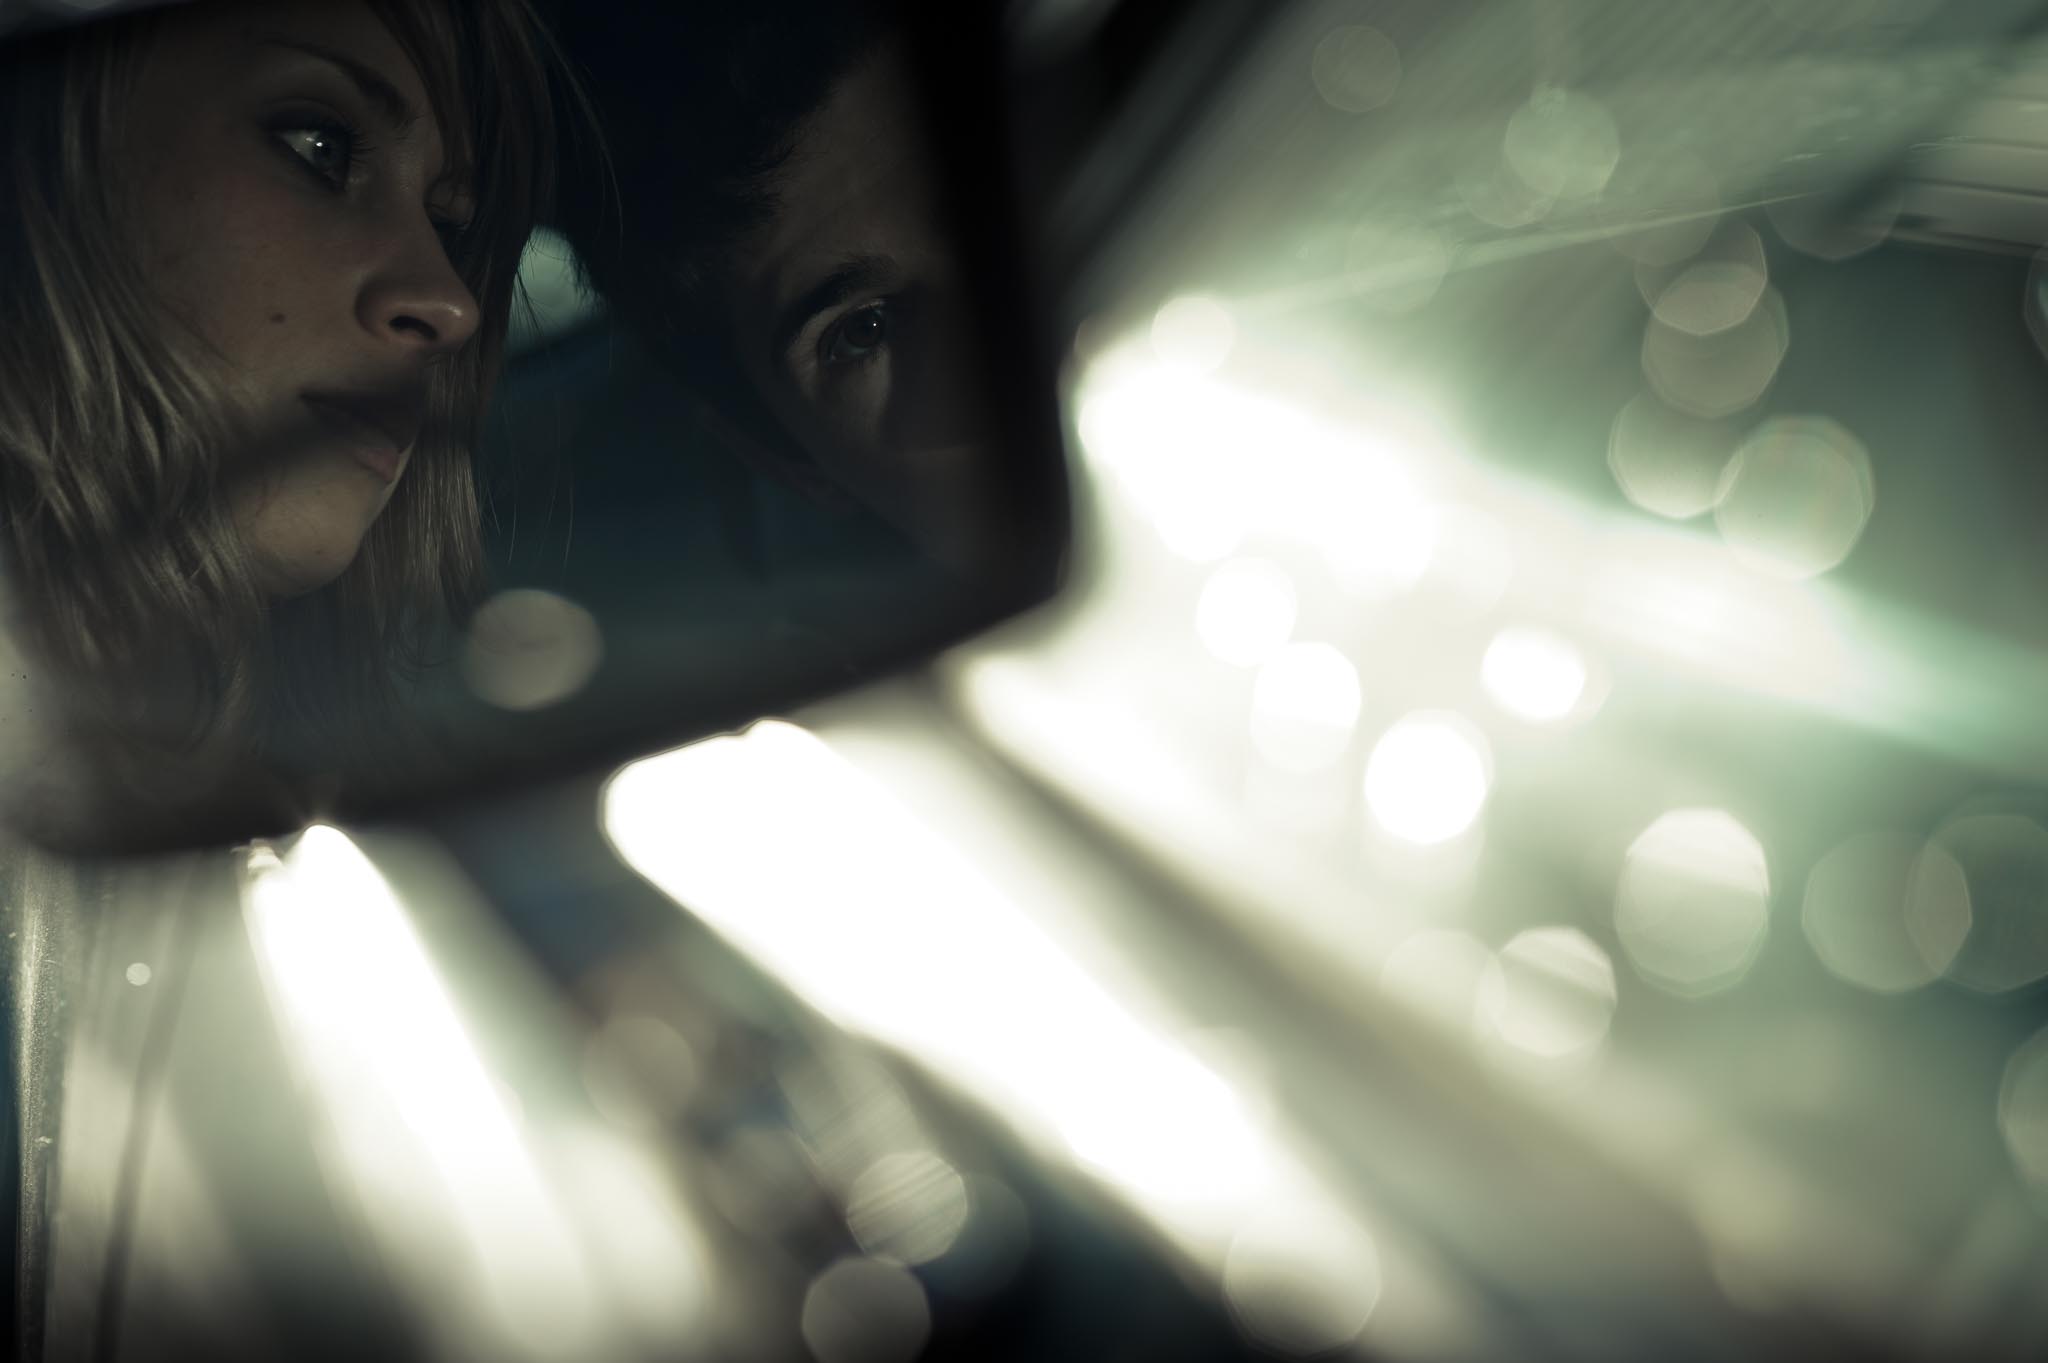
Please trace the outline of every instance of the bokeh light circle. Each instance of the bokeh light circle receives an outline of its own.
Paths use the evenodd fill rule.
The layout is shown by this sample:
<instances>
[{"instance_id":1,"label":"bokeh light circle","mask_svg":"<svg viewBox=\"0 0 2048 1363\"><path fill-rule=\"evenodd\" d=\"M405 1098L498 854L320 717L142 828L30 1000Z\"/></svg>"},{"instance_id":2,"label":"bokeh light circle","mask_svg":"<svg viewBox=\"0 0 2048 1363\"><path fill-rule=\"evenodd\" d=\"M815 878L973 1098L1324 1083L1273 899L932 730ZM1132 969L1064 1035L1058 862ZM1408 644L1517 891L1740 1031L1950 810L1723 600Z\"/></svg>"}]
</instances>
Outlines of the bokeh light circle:
<instances>
[{"instance_id":1,"label":"bokeh light circle","mask_svg":"<svg viewBox=\"0 0 2048 1363\"><path fill-rule=\"evenodd\" d=\"M1947 976L1970 988L1991 994L2025 987L2048 976L2048 830L2026 813L1985 811L1952 819L1936 831L1933 841L1961 867L1968 887L1971 921L1964 943L1948 967Z\"/></svg>"},{"instance_id":2,"label":"bokeh light circle","mask_svg":"<svg viewBox=\"0 0 2048 1363\"><path fill-rule=\"evenodd\" d=\"M1915 835L1877 831L1849 838L1828 852L1809 873L1801 916L1803 930L1825 968L1840 978L1875 992L1897 993L1930 983L1950 967L1967 934L1971 918L1969 890L1963 869L1944 848Z\"/></svg>"},{"instance_id":3,"label":"bokeh light circle","mask_svg":"<svg viewBox=\"0 0 2048 1363\"><path fill-rule=\"evenodd\" d=\"M1601 102L1582 92L1555 87L1540 90L1510 118L1503 144L1504 159L1533 191L1551 198L1581 198L1600 192L1614 173L1621 157L1620 130Z\"/></svg>"},{"instance_id":4,"label":"bokeh light circle","mask_svg":"<svg viewBox=\"0 0 2048 1363\"><path fill-rule=\"evenodd\" d=\"M1746 318L1738 324L1708 335L1696 335L1670 325L1653 315L1646 326L1641 355L1642 369L1653 391L1668 405L1696 416L1710 418L1730 416L1756 403L1773 382L1790 342L1789 316L1779 292L1767 286Z\"/></svg>"},{"instance_id":5,"label":"bokeh light circle","mask_svg":"<svg viewBox=\"0 0 2048 1363\"><path fill-rule=\"evenodd\" d=\"M1586 694L1589 668L1581 651L1567 639L1553 632L1531 627L1510 627L1499 631L1488 645L1481 662L1482 683L1494 700L1510 713L1533 722L1557 721L1572 714Z\"/></svg>"},{"instance_id":6,"label":"bokeh light circle","mask_svg":"<svg viewBox=\"0 0 2048 1363\"><path fill-rule=\"evenodd\" d=\"M863 1250L875 1258L903 1264L922 1264L939 1258L952 1247L968 1221L970 1206L965 1180L949 1163L930 1150L897 1151L879 1158L855 1179L847 1192L845 1213L848 1227Z\"/></svg>"},{"instance_id":7,"label":"bokeh light circle","mask_svg":"<svg viewBox=\"0 0 2048 1363\"><path fill-rule=\"evenodd\" d=\"M1765 204L1765 214L1779 238L1799 253L1837 263L1874 249L1887 240L1904 204L1903 192L1894 186L1849 206L1827 196L1814 195L1773 200Z\"/></svg>"},{"instance_id":8,"label":"bokeh light circle","mask_svg":"<svg viewBox=\"0 0 2048 1363\"><path fill-rule=\"evenodd\" d=\"M1605 951L1582 931L1561 925L1527 929L1511 939L1498 954L1503 993L1496 1017L1496 1031L1503 1042L1518 1051L1542 1060L1564 1060L1585 1055L1600 1045L1609 1030L1618 995L1612 963Z\"/></svg>"},{"instance_id":9,"label":"bokeh light circle","mask_svg":"<svg viewBox=\"0 0 2048 1363\"><path fill-rule=\"evenodd\" d=\"M1725 422L1708 420L1673 409L1652 394L1644 393L1630 400L1617 415L1610 432L1609 465L1619 487L1633 504L1654 514L1678 521L1710 511L1719 495L1724 471L1740 442L1739 430Z\"/></svg>"},{"instance_id":10,"label":"bokeh light circle","mask_svg":"<svg viewBox=\"0 0 2048 1363\"><path fill-rule=\"evenodd\" d=\"M1352 1344L1361 1334L1379 1300L1382 1285L1379 1255L1370 1235L1335 1207L1294 1198L1255 1211L1234 1237L1225 1256L1222 1277L1224 1298L1240 1329L1251 1341L1293 1358L1325 1354Z\"/></svg>"},{"instance_id":11,"label":"bokeh light circle","mask_svg":"<svg viewBox=\"0 0 2048 1363\"><path fill-rule=\"evenodd\" d=\"M2048 1029L2042 1029L2020 1046L2007 1063L2000 1088L1997 1113L1999 1130L2020 1173L2034 1188L2048 1193Z\"/></svg>"},{"instance_id":12,"label":"bokeh light circle","mask_svg":"<svg viewBox=\"0 0 2048 1363\"><path fill-rule=\"evenodd\" d=\"M585 1044L580 1069L584 1087L596 1110L615 1124L628 1129L657 1130L679 1117L692 1097L699 1077L699 1062L687 1040L662 1018L647 1014L626 1012L606 1019Z\"/></svg>"},{"instance_id":13,"label":"bokeh light circle","mask_svg":"<svg viewBox=\"0 0 2048 1363\"><path fill-rule=\"evenodd\" d=\"M1736 218L1715 225L1694 252L1672 261L1638 261L1634 274L1639 294L1654 313L1680 281L1692 276L1692 286L1673 297L1664 322L1692 334L1707 336L1745 319L1761 299L1769 278L1768 260L1762 239L1750 223ZM1700 305L1713 303L1713 296L1726 287L1738 290L1734 297L1721 300L1727 311L1718 319L1700 312Z\"/></svg>"},{"instance_id":14,"label":"bokeh light circle","mask_svg":"<svg viewBox=\"0 0 2048 1363\"><path fill-rule=\"evenodd\" d=\"M1311 80L1318 95L1331 107L1349 113L1365 113L1384 106L1394 98L1402 78L1402 63L1397 44L1380 30L1364 25L1341 25L1317 42L1311 60Z\"/></svg>"},{"instance_id":15,"label":"bokeh light circle","mask_svg":"<svg viewBox=\"0 0 2048 1363\"><path fill-rule=\"evenodd\" d=\"M922 1351L931 1333L930 1308L923 1288L912 1274L900 1266L869 1258L847 1257L836 1262L814 1278L805 1295L801 1313L801 1334L818 1363L908 1363Z\"/></svg>"},{"instance_id":16,"label":"bokeh light circle","mask_svg":"<svg viewBox=\"0 0 2048 1363\"><path fill-rule=\"evenodd\" d=\"M1775 575L1797 578L1817 575L1843 562L1859 540L1876 505L1875 477L1863 444L1832 418L1813 416L1775 417L1761 424L1735 452L1725 470L1715 510L1716 525L1731 550L1747 564Z\"/></svg>"},{"instance_id":17,"label":"bokeh light circle","mask_svg":"<svg viewBox=\"0 0 2048 1363\"><path fill-rule=\"evenodd\" d=\"M1764 851L1755 836L1728 812L1711 809L1680 809L1657 818L1629 847L1616 891L1615 926L1624 949L1643 977L1675 993L1693 997L1728 987L1741 978L1759 950L1768 926L1770 879Z\"/></svg>"},{"instance_id":18,"label":"bokeh light circle","mask_svg":"<svg viewBox=\"0 0 2048 1363\"><path fill-rule=\"evenodd\" d=\"M1709 336L1738 326L1752 314L1769 283L1766 273L1739 262L1710 259L1686 266L1660 290L1652 306L1653 317L1665 325L1694 336Z\"/></svg>"},{"instance_id":19,"label":"bokeh light circle","mask_svg":"<svg viewBox=\"0 0 2048 1363\"><path fill-rule=\"evenodd\" d=\"M511 710L535 710L559 703L578 692L595 673L602 656L602 639L598 623L587 610L560 595L537 589L513 589L494 594L473 616L460 658L464 678L475 694L492 705Z\"/></svg>"},{"instance_id":20,"label":"bokeh light circle","mask_svg":"<svg viewBox=\"0 0 2048 1363\"><path fill-rule=\"evenodd\" d=\"M1491 757L1484 740L1466 720L1450 712L1419 712L1400 719L1381 736L1367 762L1364 787L1367 805L1378 825L1399 840L1425 846L1445 842L1467 831L1479 817L1492 783Z\"/></svg>"}]
</instances>

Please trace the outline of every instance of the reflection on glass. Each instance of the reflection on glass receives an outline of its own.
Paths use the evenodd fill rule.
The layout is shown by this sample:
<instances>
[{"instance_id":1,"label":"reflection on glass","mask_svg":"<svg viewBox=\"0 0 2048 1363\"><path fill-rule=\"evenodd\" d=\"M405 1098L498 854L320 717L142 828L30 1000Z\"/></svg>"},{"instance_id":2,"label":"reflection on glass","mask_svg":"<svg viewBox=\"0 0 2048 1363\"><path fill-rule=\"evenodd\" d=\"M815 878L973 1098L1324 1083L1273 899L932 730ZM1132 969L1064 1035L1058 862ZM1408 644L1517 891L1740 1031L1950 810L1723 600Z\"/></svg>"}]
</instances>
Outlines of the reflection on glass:
<instances>
[{"instance_id":1,"label":"reflection on glass","mask_svg":"<svg viewBox=\"0 0 2048 1363\"><path fill-rule=\"evenodd\" d=\"M613 311L734 434L755 469L828 505L850 503L885 521L941 563L974 564L989 538L970 523L987 512L992 419L983 386L984 334L972 323L963 257L926 125L907 41L886 4L780 4L723 11L588 6L564 17L564 38L586 68L608 139L608 166L591 166L592 187L566 207L566 232Z\"/></svg>"}]
</instances>

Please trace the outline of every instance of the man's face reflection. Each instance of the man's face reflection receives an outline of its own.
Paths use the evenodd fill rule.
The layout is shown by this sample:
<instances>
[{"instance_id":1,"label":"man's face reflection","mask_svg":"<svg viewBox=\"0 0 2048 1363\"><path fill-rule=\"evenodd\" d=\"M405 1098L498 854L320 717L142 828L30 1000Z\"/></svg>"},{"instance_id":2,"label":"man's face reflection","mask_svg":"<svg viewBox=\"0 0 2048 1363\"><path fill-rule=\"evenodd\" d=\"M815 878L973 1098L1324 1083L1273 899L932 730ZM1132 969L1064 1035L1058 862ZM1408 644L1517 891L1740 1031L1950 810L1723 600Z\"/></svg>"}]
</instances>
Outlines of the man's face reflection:
<instances>
[{"instance_id":1,"label":"man's face reflection","mask_svg":"<svg viewBox=\"0 0 2048 1363\"><path fill-rule=\"evenodd\" d=\"M740 239L733 255L728 314L744 369L787 431L813 457L827 478L943 559L957 559L971 547L951 542L971 519L961 516L977 481L985 413L959 272L924 149L904 56L897 44L883 42L831 86L824 101L797 127L791 153L768 182L773 204L766 221Z\"/></svg>"}]
</instances>

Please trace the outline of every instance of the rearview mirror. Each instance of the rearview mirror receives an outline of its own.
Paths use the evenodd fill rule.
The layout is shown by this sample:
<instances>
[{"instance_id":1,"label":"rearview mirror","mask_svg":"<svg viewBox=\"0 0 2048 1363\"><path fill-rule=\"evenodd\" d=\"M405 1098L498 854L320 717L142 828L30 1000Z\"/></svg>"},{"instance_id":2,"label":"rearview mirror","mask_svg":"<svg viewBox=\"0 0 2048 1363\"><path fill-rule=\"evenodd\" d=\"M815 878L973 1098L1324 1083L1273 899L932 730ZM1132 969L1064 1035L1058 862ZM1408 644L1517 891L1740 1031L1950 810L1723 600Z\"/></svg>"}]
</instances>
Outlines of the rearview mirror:
<instances>
[{"instance_id":1,"label":"rearview mirror","mask_svg":"<svg viewBox=\"0 0 2048 1363\"><path fill-rule=\"evenodd\" d=\"M438 24L376 6L275 5L275 32L252 35L236 6L195 0L0 42L0 130L15 187L0 215L0 321L44 359L86 339L108 346L103 378L72 356L67 422L38 422L33 372L7 370L0 426L14 619L7 821L16 834L73 848L116 850L244 839L319 817L361 818L593 766L737 725L907 665L1051 594L1066 552L1067 506L1049 334L1021 253L993 7L784 4L715 16L699 7L564 5L552 37L522 36L511 4ZM517 262L527 304L512 305L473 448L474 512L462 476L434 465L432 387L463 363L463 299L483 316L476 345L490 345L498 278L485 258L506 187L552 162L557 184ZM177 423L151 415L100 296L116 276L134 284L147 320L180 343L195 387L229 375L235 435L177 466ZM137 73L126 110L82 139L120 173L113 205L74 205L55 142L63 117L121 68ZM381 87L402 102L417 90L448 150L438 178L406 158L425 145L401 120L388 144L301 106L378 120ZM99 209L111 222L91 279L38 274L64 215ZM235 118L255 110L258 138L223 146L204 123L149 111L188 108L190 85ZM96 406L114 412L90 476L55 473ZM450 610L437 601L473 541L482 591ZM258 622L210 654L239 601ZM210 544L181 528L189 514L225 523ZM446 259L422 248L421 197ZM230 61L252 40L282 56Z\"/></svg>"}]
</instances>

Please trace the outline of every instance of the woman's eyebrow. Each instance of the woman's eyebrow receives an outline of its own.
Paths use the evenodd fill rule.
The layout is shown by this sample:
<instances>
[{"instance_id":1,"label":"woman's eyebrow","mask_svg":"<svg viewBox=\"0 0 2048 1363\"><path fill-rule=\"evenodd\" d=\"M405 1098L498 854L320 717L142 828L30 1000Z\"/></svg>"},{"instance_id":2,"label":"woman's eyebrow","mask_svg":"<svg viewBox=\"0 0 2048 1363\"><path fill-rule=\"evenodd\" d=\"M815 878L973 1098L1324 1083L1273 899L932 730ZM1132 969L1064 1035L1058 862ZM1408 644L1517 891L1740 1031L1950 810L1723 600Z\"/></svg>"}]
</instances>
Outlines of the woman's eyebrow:
<instances>
[{"instance_id":1,"label":"woman's eyebrow","mask_svg":"<svg viewBox=\"0 0 2048 1363\"><path fill-rule=\"evenodd\" d=\"M864 255L846 258L779 311L770 335L771 361L785 357L790 346L812 318L858 293L882 287L897 274L897 263L888 256Z\"/></svg>"},{"instance_id":2,"label":"woman's eyebrow","mask_svg":"<svg viewBox=\"0 0 2048 1363\"><path fill-rule=\"evenodd\" d=\"M317 44L275 35L258 35L262 44L296 51L327 62L349 77L392 127L400 138L405 137L420 120L421 114L389 80L374 69L345 54Z\"/></svg>"}]
</instances>

